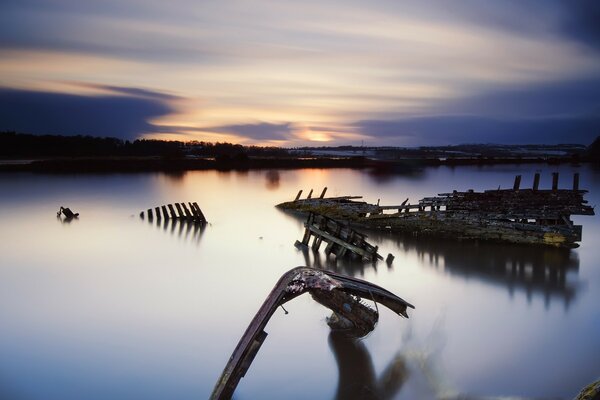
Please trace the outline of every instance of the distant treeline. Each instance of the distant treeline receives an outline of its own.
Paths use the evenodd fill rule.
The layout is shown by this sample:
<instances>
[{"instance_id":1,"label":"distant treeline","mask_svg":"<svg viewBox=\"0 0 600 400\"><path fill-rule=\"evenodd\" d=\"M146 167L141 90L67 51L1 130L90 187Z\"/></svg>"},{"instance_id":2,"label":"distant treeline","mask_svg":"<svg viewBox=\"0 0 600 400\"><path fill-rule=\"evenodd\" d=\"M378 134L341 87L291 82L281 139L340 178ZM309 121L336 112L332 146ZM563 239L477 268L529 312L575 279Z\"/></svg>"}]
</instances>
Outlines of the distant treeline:
<instances>
[{"instance_id":1,"label":"distant treeline","mask_svg":"<svg viewBox=\"0 0 600 400\"><path fill-rule=\"evenodd\" d=\"M141 139L133 141L124 141L118 138L106 137L46 135L36 135L13 132L0 132L0 157L8 158L39 157L74 157L151 156L157 156L169 158L175 158L192 155L207 157L243 159L250 156L271 157L289 157L288 151L284 149L275 147L243 146L238 144L191 141L187 142Z\"/></svg>"}]
</instances>

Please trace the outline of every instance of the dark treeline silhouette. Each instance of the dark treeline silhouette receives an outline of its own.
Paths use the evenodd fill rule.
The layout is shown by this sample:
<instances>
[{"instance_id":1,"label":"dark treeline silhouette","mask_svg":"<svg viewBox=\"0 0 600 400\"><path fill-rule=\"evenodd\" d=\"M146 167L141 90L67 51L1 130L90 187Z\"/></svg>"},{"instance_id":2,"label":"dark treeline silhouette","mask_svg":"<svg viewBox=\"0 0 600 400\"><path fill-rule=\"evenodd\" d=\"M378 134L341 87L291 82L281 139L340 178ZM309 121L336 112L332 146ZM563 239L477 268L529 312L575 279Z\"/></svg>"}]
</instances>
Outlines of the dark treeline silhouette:
<instances>
[{"instance_id":1,"label":"dark treeline silhouette","mask_svg":"<svg viewBox=\"0 0 600 400\"><path fill-rule=\"evenodd\" d=\"M285 157L289 155L287 150L275 147L242 146L238 144L191 141L187 142L143 139L139 139L131 142L111 137L36 135L13 132L0 132L0 157L13 158L30 157L34 158L53 157L99 157L122 156L158 156L172 158L182 157L186 155L191 155L203 157L217 157L223 159L243 159L250 156L271 157Z\"/></svg>"}]
</instances>

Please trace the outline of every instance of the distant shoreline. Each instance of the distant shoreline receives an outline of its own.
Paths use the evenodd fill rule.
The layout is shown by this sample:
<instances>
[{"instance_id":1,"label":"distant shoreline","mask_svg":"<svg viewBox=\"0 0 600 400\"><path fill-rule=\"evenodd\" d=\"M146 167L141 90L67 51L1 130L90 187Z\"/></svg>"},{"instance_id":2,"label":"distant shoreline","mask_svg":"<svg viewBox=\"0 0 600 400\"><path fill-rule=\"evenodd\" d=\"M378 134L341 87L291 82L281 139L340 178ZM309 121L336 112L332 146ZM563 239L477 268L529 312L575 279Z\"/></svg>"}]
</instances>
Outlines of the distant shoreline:
<instances>
[{"instance_id":1,"label":"distant shoreline","mask_svg":"<svg viewBox=\"0 0 600 400\"><path fill-rule=\"evenodd\" d=\"M325 157L269 158L251 157L242 160L234 159L196 158L138 157L76 157L72 158L50 158L33 160L5 159L0 160L0 172L73 173L111 173L134 172L180 172L198 170L238 171L280 169L301 169L312 168L327 169L331 168L374 169L385 173L406 172L426 167L451 166L525 164L546 164L550 165L587 163L592 161L586 159L563 157L497 158L449 158L445 159L431 158L411 158L396 160L383 160L364 157Z\"/></svg>"}]
</instances>

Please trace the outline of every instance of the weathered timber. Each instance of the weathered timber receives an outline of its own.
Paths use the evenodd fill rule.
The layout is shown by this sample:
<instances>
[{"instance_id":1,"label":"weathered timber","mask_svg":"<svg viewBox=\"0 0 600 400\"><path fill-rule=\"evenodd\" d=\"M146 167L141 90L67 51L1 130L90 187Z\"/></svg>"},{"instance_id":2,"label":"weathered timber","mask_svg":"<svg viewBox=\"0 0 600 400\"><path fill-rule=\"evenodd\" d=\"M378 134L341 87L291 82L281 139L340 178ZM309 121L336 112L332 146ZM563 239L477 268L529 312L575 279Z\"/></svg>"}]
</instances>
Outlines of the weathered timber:
<instances>
[{"instance_id":1,"label":"weathered timber","mask_svg":"<svg viewBox=\"0 0 600 400\"><path fill-rule=\"evenodd\" d=\"M181 203L182 208L184 211L186 218L190 219L194 219L194 217L190 211L188 209L185 203Z\"/></svg>"},{"instance_id":2,"label":"weathered timber","mask_svg":"<svg viewBox=\"0 0 600 400\"><path fill-rule=\"evenodd\" d=\"M80 213L74 213L70 208L66 207L60 206L59 210L57 213L57 217L59 217L62 215L67 219L69 220L74 218L78 218L79 214Z\"/></svg>"},{"instance_id":3,"label":"weathered timber","mask_svg":"<svg viewBox=\"0 0 600 400\"><path fill-rule=\"evenodd\" d=\"M172 219L176 219L178 218L174 208L171 203L167 205L168 208Z\"/></svg>"},{"instance_id":4,"label":"weathered timber","mask_svg":"<svg viewBox=\"0 0 600 400\"><path fill-rule=\"evenodd\" d=\"M327 323L333 329L344 329L351 336L363 336L373 330L378 319L378 312L365 304L361 299L369 300L384 305L397 314L408 318L407 308L415 308L411 304L383 288L363 280L331 272L305 267L297 267L284 274L279 280L254 317L236 347L216 384L210 399L231 399L241 378L245 375L258 351L264 342L267 334L264 330L268 322L278 307L307 292L311 294L316 301L332 310L334 314Z\"/></svg>"},{"instance_id":5,"label":"weathered timber","mask_svg":"<svg viewBox=\"0 0 600 400\"><path fill-rule=\"evenodd\" d=\"M182 209L181 205L179 203L175 203L175 207L177 211L178 215L178 218L185 218L185 216Z\"/></svg>"},{"instance_id":6,"label":"weathered timber","mask_svg":"<svg viewBox=\"0 0 600 400\"><path fill-rule=\"evenodd\" d=\"M305 224L305 232L302 242L303 246L308 246L311 235L315 238L311 249L318 251L323 240L328 244L326 248L326 254L335 253L337 257L343 257L348 251L365 261L375 261L378 259L383 259L383 257L377 253L378 247L370 244L365 240L367 236L352 229L346 224L341 223L322 215L310 213Z\"/></svg>"},{"instance_id":7,"label":"weathered timber","mask_svg":"<svg viewBox=\"0 0 600 400\"><path fill-rule=\"evenodd\" d=\"M477 192L471 189L463 192L455 191L421 199L415 204L409 204L406 200L399 205L381 205L352 200L361 196L350 196L331 198L299 199L277 205L283 209L308 213L313 212L356 226L375 229L410 233L416 236L438 236L456 239L477 239L528 244L540 244L558 247L577 247L576 243L582 240L582 226L573 224L571 215L594 215L594 210L583 197L587 191L579 189L579 174L573 175L573 189L558 189L558 173L552 173L552 188L548 190L539 190L540 175L535 173L532 189L521 189L521 175L516 176L512 189L496 189ZM336 254L340 253L335 249L329 248Z\"/></svg>"},{"instance_id":8,"label":"weathered timber","mask_svg":"<svg viewBox=\"0 0 600 400\"><path fill-rule=\"evenodd\" d=\"M161 211L165 220L184 221L190 221L200 223L207 223L206 219L200 208L196 202L193 203L189 202L190 209L187 207L185 203L174 203L175 207L171 204L164 205L155 207L154 210L157 220L161 220ZM146 212L148 220L153 220L153 209L148 209ZM144 213L143 210L140 214L140 218L144 219Z\"/></svg>"},{"instance_id":9,"label":"weathered timber","mask_svg":"<svg viewBox=\"0 0 600 400\"><path fill-rule=\"evenodd\" d=\"M318 197L321 199L323 199L327 190L327 186L326 188L325 186L320 196Z\"/></svg>"}]
</instances>

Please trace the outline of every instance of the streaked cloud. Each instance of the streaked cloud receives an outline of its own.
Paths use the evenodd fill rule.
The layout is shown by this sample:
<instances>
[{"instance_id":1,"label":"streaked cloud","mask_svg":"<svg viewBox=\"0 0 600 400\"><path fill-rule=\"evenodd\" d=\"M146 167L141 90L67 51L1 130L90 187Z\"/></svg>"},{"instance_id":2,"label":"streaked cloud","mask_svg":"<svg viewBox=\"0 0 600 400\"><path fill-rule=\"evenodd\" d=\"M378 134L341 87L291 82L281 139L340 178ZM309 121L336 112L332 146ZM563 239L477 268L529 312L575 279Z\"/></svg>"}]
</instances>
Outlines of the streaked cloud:
<instances>
[{"instance_id":1,"label":"streaked cloud","mask_svg":"<svg viewBox=\"0 0 600 400\"><path fill-rule=\"evenodd\" d=\"M85 135L118 137L124 139L135 139L142 133L152 132L155 128L148 122L149 119L159 117L170 113L174 110L166 103L160 100L137 96L117 95L88 96L59 93L8 89L0 89L0 121L2 121L2 129L41 134ZM131 90L135 92L135 88L121 88L126 92Z\"/></svg>"},{"instance_id":2,"label":"streaked cloud","mask_svg":"<svg viewBox=\"0 0 600 400\"><path fill-rule=\"evenodd\" d=\"M325 140L333 144L354 144L373 137L373 131L366 132L357 121L395 121L471 115L491 121L570 117L589 114L599 103L584 82L595 82L600 65L597 22L598 6L583 0L480 2L475 0L412 2L386 0L370 1L278 1L203 1L179 0L172 2L132 0L113 1L25 0L0 5L0 86L22 90L86 95L127 96L168 104L169 112L147 117L145 129L137 134L206 140L234 140L246 143L296 145ZM569 92L572 101L562 103L550 96Z\"/></svg>"}]
</instances>

